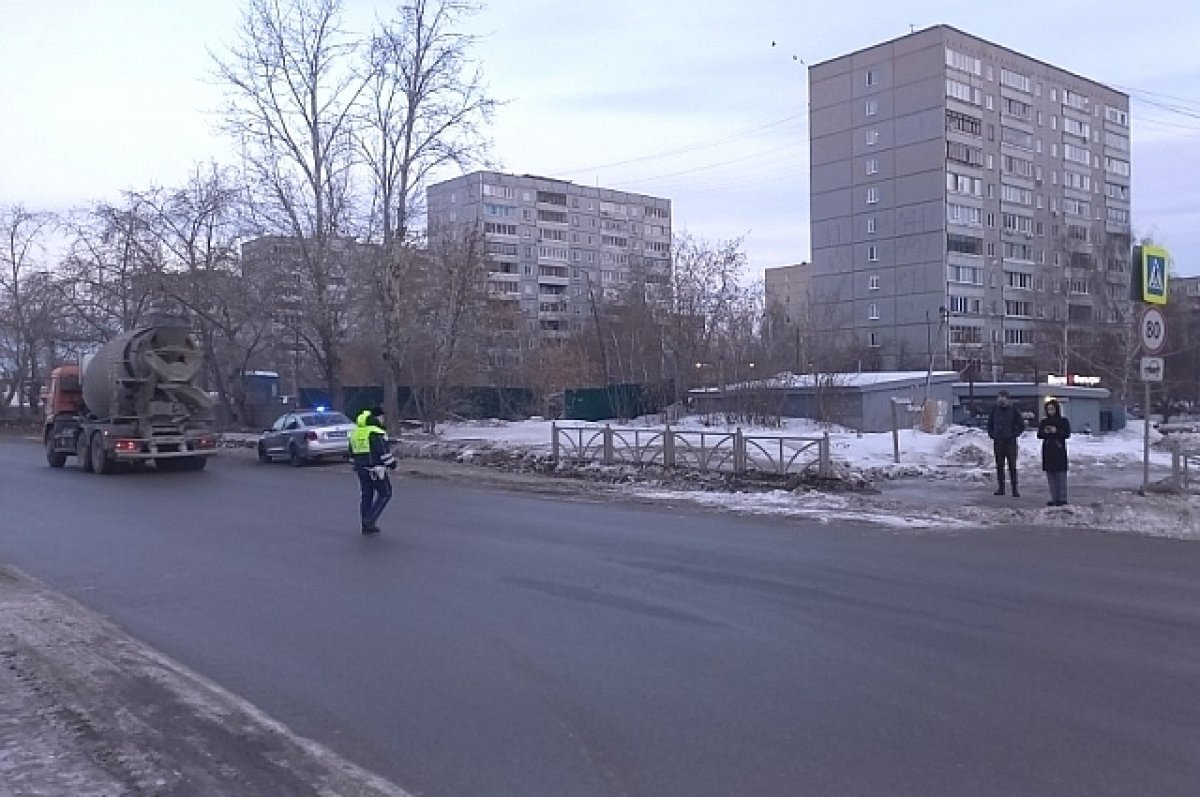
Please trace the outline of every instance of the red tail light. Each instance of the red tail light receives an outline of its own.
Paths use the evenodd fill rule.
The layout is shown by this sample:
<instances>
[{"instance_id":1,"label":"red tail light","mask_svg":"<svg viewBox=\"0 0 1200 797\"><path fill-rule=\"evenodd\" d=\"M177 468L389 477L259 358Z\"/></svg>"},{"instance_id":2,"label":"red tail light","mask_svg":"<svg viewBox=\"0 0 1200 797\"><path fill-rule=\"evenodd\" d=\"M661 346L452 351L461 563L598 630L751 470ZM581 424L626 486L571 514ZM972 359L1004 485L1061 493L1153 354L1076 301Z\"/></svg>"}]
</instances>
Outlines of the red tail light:
<instances>
[{"instance_id":1,"label":"red tail light","mask_svg":"<svg viewBox=\"0 0 1200 797\"><path fill-rule=\"evenodd\" d=\"M119 439L114 442L114 449L119 452L136 452L140 450L140 443L138 440L130 439Z\"/></svg>"},{"instance_id":2,"label":"red tail light","mask_svg":"<svg viewBox=\"0 0 1200 797\"><path fill-rule=\"evenodd\" d=\"M205 449L216 448L216 438L213 436L204 436L199 438L198 438L195 444L196 448Z\"/></svg>"},{"instance_id":3,"label":"red tail light","mask_svg":"<svg viewBox=\"0 0 1200 797\"><path fill-rule=\"evenodd\" d=\"M306 440L314 441L318 439L318 434L314 431L308 431L305 436Z\"/></svg>"}]
</instances>

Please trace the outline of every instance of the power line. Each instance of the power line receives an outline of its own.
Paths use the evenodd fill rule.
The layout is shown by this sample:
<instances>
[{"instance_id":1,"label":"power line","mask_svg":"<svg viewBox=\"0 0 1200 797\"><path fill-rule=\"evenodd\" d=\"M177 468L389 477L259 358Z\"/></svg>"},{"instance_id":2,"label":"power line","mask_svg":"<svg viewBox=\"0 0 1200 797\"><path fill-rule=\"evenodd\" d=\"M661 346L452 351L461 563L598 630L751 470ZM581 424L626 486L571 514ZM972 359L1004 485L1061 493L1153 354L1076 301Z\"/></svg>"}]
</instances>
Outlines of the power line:
<instances>
[{"instance_id":1,"label":"power line","mask_svg":"<svg viewBox=\"0 0 1200 797\"><path fill-rule=\"evenodd\" d=\"M637 184L656 181L699 172L723 168L735 164L750 161L770 155L780 151L791 149L806 142L793 141L780 146L738 157L673 172L630 180L622 181L626 184Z\"/></svg>"},{"instance_id":2,"label":"power line","mask_svg":"<svg viewBox=\"0 0 1200 797\"><path fill-rule=\"evenodd\" d=\"M648 154L620 161L578 168L553 170L555 174L574 174L617 167L710 148L735 141L745 136L757 134L806 116L806 112L792 115L763 124L734 130L710 139L702 139L676 148Z\"/></svg>"},{"instance_id":3,"label":"power line","mask_svg":"<svg viewBox=\"0 0 1200 797\"><path fill-rule=\"evenodd\" d=\"M1200 100L1162 93L1148 90L1129 87L1113 86L1115 88L1128 94L1132 97L1136 95L1140 95L1160 98L1184 104L1193 106L1200 109Z\"/></svg>"}]
</instances>

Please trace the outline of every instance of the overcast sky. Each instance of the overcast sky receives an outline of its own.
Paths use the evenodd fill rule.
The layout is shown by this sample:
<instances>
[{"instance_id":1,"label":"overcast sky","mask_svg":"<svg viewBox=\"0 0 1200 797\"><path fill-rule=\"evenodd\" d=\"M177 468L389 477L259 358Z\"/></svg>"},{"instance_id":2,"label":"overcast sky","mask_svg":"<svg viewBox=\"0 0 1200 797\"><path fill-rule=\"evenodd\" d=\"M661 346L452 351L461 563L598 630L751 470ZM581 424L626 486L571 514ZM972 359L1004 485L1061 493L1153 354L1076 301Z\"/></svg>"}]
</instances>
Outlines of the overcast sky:
<instances>
[{"instance_id":1,"label":"overcast sky","mask_svg":"<svg viewBox=\"0 0 1200 797\"><path fill-rule=\"evenodd\" d=\"M808 259L807 65L943 22L1132 94L1134 232L1151 235L1172 250L1178 274L1200 274L1200 4L1192 0L1118 0L989 3L887 2L822 3L793 0L493 0L469 25L481 38L475 50L494 98L506 101L494 120L492 157L504 171L545 175L672 199L675 228L712 241L743 237L753 272ZM194 163L233 157L215 126L221 91L211 83L209 50L223 51L234 37L243 4L237 0L7 0L0 29L0 203L58 211L117 196L121 189L180 184ZM346 0L346 24L359 31L395 6L391 2Z\"/></svg>"}]
</instances>

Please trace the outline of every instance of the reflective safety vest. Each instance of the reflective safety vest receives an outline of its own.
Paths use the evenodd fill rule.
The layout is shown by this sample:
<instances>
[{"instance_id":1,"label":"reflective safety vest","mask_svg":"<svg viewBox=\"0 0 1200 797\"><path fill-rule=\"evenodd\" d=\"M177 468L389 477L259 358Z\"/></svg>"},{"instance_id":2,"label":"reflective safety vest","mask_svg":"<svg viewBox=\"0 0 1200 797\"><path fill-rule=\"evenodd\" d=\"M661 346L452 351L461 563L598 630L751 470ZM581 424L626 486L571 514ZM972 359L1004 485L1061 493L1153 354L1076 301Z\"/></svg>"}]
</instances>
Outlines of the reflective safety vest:
<instances>
[{"instance_id":1,"label":"reflective safety vest","mask_svg":"<svg viewBox=\"0 0 1200 797\"><path fill-rule=\"evenodd\" d=\"M368 455L371 453L370 437L373 434L378 434L386 436L386 430L372 424L366 424L361 422L350 434L350 443L351 453L355 455Z\"/></svg>"}]
</instances>

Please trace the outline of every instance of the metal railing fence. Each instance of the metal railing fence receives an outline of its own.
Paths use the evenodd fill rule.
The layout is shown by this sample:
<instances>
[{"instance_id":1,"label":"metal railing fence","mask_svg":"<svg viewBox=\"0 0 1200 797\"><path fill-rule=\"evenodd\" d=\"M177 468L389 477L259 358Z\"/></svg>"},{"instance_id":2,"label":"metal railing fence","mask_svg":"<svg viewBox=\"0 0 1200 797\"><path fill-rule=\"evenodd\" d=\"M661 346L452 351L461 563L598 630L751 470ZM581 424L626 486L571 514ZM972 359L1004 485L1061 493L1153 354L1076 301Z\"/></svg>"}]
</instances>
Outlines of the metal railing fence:
<instances>
[{"instance_id":1,"label":"metal railing fence","mask_svg":"<svg viewBox=\"0 0 1200 797\"><path fill-rule=\"evenodd\" d=\"M816 467L818 476L824 478L831 475L829 435L805 436L745 433L740 429L733 431L678 430L667 426L660 428L632 428L560 425L552 424L551 455L556 462L598 462L605 465L628 464L738 473L754 471L778 474L799 473Z\"/></svg>"}]
</instances>

